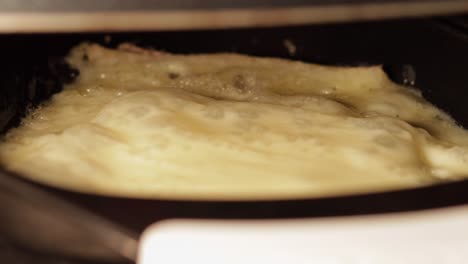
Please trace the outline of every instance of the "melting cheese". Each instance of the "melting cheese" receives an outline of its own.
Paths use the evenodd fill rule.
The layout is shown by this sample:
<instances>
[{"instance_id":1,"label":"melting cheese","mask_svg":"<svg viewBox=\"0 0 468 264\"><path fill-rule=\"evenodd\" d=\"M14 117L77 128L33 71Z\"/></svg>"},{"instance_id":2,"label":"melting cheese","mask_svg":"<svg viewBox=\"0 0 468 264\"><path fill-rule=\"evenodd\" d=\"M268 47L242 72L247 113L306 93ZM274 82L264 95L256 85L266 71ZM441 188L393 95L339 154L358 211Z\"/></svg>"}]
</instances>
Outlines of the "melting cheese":
<instances>
[{"instance_id":1,"label":"melting cheese","mask_svg":"<svg viewBox=\"0 0 468 264\"><path fill-rule=\"evenodd\" d=\"M323 66L279 59L251 57L233 54L194 55L186 56L161 53L124 45L118 51L91 44L82 44L72 50L67 61L81 72L79 78L24 119L21 126L10 131L0 146L0 160L6 168L35 181L75 191L123 197L190 199L270 199L329 196L416 187L468 176L468 132L457 126L450 117L424 100L417 91L391 83L380 67L366 67L350 68Z\"/></svg>"}]
</instances>

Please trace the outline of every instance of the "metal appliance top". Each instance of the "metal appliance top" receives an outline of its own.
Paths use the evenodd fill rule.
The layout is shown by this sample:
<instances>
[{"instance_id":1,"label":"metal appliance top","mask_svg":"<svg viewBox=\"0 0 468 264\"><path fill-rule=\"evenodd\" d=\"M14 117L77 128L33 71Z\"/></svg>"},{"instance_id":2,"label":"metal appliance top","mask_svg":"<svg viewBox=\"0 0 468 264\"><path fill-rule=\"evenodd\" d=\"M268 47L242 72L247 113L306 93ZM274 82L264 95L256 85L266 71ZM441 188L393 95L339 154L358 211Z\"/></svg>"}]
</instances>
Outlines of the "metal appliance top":
<instances>
[{"instance_id":1,"label":"metal appliance top","mask_svg":"<svg viewBox=\"0 0 468 264\"><path fill-rule=\"evenodd\" d=\"M273 26L303 24L358 21L407 17L444 15L468 12L468 0L448 0L444 1L426 0L293 0L286 1L280 0L240 0L236 1L224 0L176 0L172 1L154 0L96 0L43 0L39 1L29 0L5 0L0 2L0 33L39 32L79 32L102 31L145 31L195 29L207 29L239 27Z\"/></svg>"}]
</instances>

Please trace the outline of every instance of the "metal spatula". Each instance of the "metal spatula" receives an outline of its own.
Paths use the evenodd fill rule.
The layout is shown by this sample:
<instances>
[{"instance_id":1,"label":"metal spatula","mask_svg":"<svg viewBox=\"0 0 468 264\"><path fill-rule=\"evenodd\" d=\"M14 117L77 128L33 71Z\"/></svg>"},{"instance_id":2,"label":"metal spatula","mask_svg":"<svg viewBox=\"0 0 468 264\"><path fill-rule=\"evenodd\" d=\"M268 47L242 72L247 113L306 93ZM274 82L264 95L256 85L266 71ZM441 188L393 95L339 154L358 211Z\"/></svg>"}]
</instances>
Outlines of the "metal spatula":
<instances>
[{"instance_id":1,"label":"metal spatula","mask_svg":"<svg viewBox=\"0 0 468 264\"><path fill-rule=\"evenodd\" d=\"M44 253L99 260L122 262L126 260L134 261L137 250L137 235L132 233L113 223L88 212L35 187L24 181L10 176L0 174L0 235L11 239L19 244Z\"/></svg>"}]
</instances>

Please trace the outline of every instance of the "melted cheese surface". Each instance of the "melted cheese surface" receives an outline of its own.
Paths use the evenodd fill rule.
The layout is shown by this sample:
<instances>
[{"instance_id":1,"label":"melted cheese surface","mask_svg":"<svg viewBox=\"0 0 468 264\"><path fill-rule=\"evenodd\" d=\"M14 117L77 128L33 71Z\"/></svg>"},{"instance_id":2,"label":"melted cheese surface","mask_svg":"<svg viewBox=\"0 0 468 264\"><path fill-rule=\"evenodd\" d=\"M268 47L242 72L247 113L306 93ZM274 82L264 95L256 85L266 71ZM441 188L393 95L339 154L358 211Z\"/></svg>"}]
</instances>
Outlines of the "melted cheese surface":
<instances>
[{"instance_id":1,"label":"melted cheese surface","mask_svg":"<svg viewBox=\"0 0 468 264\"><path fill-rule=\"evenodd\" d=\"M82 192L125 197L187 199L272 199L328 196L416 187L468 176L468 133L456 125L450 117L424 100L417 91L394 84L387 77L380 67L366 67L350 68L323 66L279 59L251 57L233 54L193 55L186 56L161 53L124 45L117 51L90 44L82 44L72 50L68 58L69 63L80 70L80 78L24 119L21 126L10 131L0 146L0 160L5 167L33 180L54 186Z\"/></svg>"}]
</instances>

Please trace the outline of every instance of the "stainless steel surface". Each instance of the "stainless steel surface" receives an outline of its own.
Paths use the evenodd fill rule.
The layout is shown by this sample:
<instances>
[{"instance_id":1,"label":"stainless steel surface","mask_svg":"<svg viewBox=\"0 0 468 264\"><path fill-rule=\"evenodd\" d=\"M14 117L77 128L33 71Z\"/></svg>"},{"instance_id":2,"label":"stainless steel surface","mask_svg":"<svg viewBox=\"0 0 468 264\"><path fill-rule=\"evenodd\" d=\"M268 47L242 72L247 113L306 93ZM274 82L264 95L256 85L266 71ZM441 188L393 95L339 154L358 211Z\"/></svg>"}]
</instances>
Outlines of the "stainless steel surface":
<instances>
[{"instance_id":1,"label":"stainless steel surface","mask_svg":"<svg viewBox=\"0 0 468 264\"><path fill-rule=\"evenodd\" d=\"M159 10L163 11L174 10L184 10L188 11L193 10L248 9L271 8L285 8L309 6L345 6L352 7L353 5L366 4L411 3L437 3L439 4L451 1L435 0L290 0L286 1L282 0L238 0L234 1L230 0L177 0L173 1L157 0L101 0L97 1L93 0L83 0L79 1L69 0L43 0L39 1L33 0L2 0L0 3L0 9L7 11L18 11L41 12L47 11L58 12L63 11L67 12L86 11L118 11ZM459 0L456 2L463 2L463 0Z\"/></svg>"},{"instance_id":2,"label":"stainless steel surface","mask_svg":"<svg viewBox=\"0 0 468 264\"><path fill-rule=\"evenodd\" d=\"M408 17L443 15L459 13L464 13L468 11L468 0L449 0L445 1L423 0L400 1L382 0L375 1L365 0L293 0L289 1L271 0L240 1L214 0L204 0L200 1L188 0L169 1L153 0L139 0L135 1L121 0L80 1L66 0L44 0L40 1L24 0L6 0L0 2L0 32L25 32L110 31L161 30L240 27L286 25L334 22L343 22Z\"/></svg>"},{"instance_id":3,"label":"stainless steel surface","mask_svg":"<svg viewBox=\"0 0 468 264\"><path fill-rule=\"evenodd\" d=\"M59 255L77 256L91 259L121 261L126 260L134 260L137 252L137 235L129 232L114 224L51 195L21 180L0 174L0 234L22 245L38 251Z\"/></svg>"}]
</instances>

